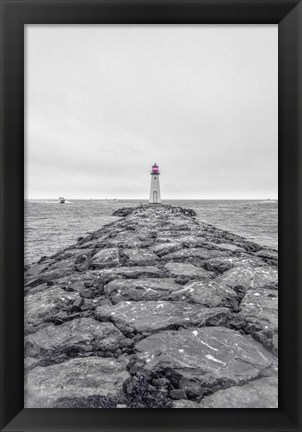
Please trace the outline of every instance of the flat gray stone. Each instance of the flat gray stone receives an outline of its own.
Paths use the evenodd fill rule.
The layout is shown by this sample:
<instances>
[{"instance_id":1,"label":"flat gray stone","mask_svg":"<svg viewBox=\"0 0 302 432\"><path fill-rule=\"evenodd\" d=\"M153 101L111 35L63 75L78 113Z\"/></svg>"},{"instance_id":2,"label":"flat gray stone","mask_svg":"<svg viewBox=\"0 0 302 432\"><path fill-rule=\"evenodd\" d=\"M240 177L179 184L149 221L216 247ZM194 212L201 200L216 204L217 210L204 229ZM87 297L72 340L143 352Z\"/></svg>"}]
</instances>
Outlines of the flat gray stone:
<instances>
[{"instance_id":1,"label":"flat gray stone","mask_svg":"<svg viewBox=\"0 0 302 432\"><path fill-rule=\"evenodd\" d=\"M88 271L84 273L78 272L76 272L71 275L64 277L61 278L56 281L56 286L65 288L68 290L80 292L83 288L84 286L84 282L89 282L93 283L97 278L94 274L93 276L93 271Z\"/></svg>"},{"instance_id":2,"label":"flat gray stone","mask_svg":"<svg viewBox=\"0 0 302 432\"><path fill-rule=\"evenodd\" d=\"M261 288L259 289L251 289L247 291L240 305L241 311L238 315L244 318L247 322L246 331L252 334L256 337L268 348L272 349L274 352L278 352L278 291L265 288Z\"/></svg>"},{"instance_id":3,"label":"flat gray stone","mask_svg":"<svg viewBox=\"0 0 302 432\"><path fill-rule=\"evenodd\" d=\"M123 276L128 278L149 277L165 277L166 275L164 271L154 266L131 266L129 267L119 267L101 270L98 273L100 277L106 277L110 276L115 275Z\"/></svg>"},{"instance_id":4,"label":"flat gray stone","mask_svg":"<svg viewBox=\"0 0 302 432\"><path fill-rule=\"evenodd\" d=\"M243 248L231 243L219 243L214 245L219 248L221 250L226 250L234 252L245 252L245 250Z\"/></svg>"},{"instance_id":5,"label":"flat gray stone","mask_svg":"<svg viewBox=\"0 0 302 432\"><path fill-rule=\"evenodd\" d=\"M201 230L196 230L194 231L186 234L186 235L181 234L183 235L177 237L177 242L181 243L184 247L190 248L207 247L208 243L204 238L200 236L201 234Z\"/></svg>"},{"instance_id":6,"label":"flat gray stone","mask_svg":"<svg viewBox=\"0 0 302 432\"><path fill-rule=\"evenodd\" d=\"M78 293L74 292L67 292L62 289L58 287L51 287L43 291L33 294L28 294L24 299L24 317L26 326L26 330L29 332L35 331L35 328L49 317L54 315L59 312L65 307L67 306L69 302L79 299Z\"/></svg>"},{"instance_id":7,"label":"flat gray stone","mask_svg":"<svg viewBox=\"0 0 302 432\"><path fill-rule=\"evenodd\" d=\"M92 264L94 268L104 268L113 266L117 265L120 261L119 252L117 248L105 248L107 249L102 249L93 256L91 260L91 266Z\"/></svg>"},{"instance_id":8,"label":"flat gray stone","mask_svg":"<svg viewBox=\"0 0 302 432\"><path fill-rule=\"evenodd\" d=\"M212 272L208 271L201 267L197 267L191 264L187 263L168 262L165 266L166 269L174 276L182 276L206 278L210 278L215 274Z\"/></svg>"},{"instance_id":9,"label":"flat gray stone","mask_svg":"<svg viewBox=\"0 0 302 432\"><path fill-rule=\"evenodd\" d=\"M182 248L183 247L181 243L177 242L165 243L167 242L159 244L158 244L153 247L152 249L154 253L160 257L161 257L172 252L174 252Z\"/></svg>"},{"instance_id":10,"label":"flat gray stone","mask_svg":"<svg viewBox=\"0 0 302 432\"><path fill-rule=\"evenodd\" d=\"M137 360L145 360L145 370L164 374L168 377L167 372L172 370L175 378L192 380L201 385L204 395L206 395L227 387L244 384L259 377L263 374L269 375L277 370L277 359L259 343L249 336L245 336L236 331L221 327L202 327L204 328L185 329L174 331L164 331L147 337L136 344L136 350L138 351Z\"/></svg>"},{"instance_id":11,"label":"flat gray stone","mask_svg":"<svg viewBox=\"0 0 302 432\"><path fill-rule=\"evenodd\" d=\"M148 263L152 263L157 260L158 260L158 256L156 255L152 252L147 249L127 249L123 250L124 254L128 257L130 262L138 265Z\"/></svg>"},{"instance_id":12,"label":"flat gray stone","mask_svg":"<svg viewBox=\"0 0 302 432\"><path fill-rule=\"evenodd\" d=\"M122 359L91 357L87 358L74 358L63 363L46 367L37 367L30 371L25 377L25 391L24 398L25 408L52 408L63 405L64 400L72 402L75 409L78 405L82 407L81 403L86 402L88 397L92 398L95 397L100 399L100 407L102 407L102 396L110 400L115 404L119 401L123 403L124 399L122 388L123 384L129 376L126 370L126 360Z\"/></svg>"},{"instance_id":13,"label":"flat gray stone","mask_svg":"<svg viewBox=\"0 0 302 432\"><path fill-rule=\"evenodd\" d=\"M36 332L25 337L25 351L27 356L37 358L48 358L50 362L56 361L56 357L59 353L78 352L96 351L105 352L109 351L113 352L119 348L119 343L124 337L120 331L111 323L99 322L92 318L81 318L70 321L58 326L50 325Z\"/></svg>"},{"instance_id":14,"label":"flat gray stone","mask_svg":"<svg viewBox=\"0 0 302 432\"><path fill-rule=\"evenodd\" d=\"M203 260L207 260L211 258L220 257L224 257L230 252L226 251L224 252L216 249L210 250L202 248L197 247L195 248L188 248L182 249L172 253L168 254L165 258L170 260L179 259L194 258L198 258Z\"/></svg>"},{"instance_id":15,"label":"flat gray stone","mask_svg":"<svg viewBox=\"0 0 302 432\"><path fill-rule=\"evenodd\" d=\"M243 254L235 255L225 257L221 257L211 258L206 260L206 264L212 266L216 270L222 269L222 266L227 267L227 271L228 270L233 267L239 266L244 267L257 267L266 266L265 262L260 258L255 256Z\"/></svg>"},{"instance_id":16,"label":"flat gray stone","mask_svg":"<svg viewBox=\"0 0 302 432\"><path fill-rule=\"evenodd\" d=\"M244 316L244 318L248 320L248 322L258 323L261 327L276 330L278 329L278 291L264 288L259 288L261 289L249 290L247 291L240 305L241 309L240 315Z\"/></svg>"},{"instance_id":17,"label":"flat gray stone","mask_svg":"<svg viewBox=\"0 0 302 432\"><path fill-rule=\"evenodd\" d=\"M142 300L168 300L173 292L176 297L177 293L181 292L182 287L178 284L176 284L172 278L140 278L138 279L129 279L115 280L107 284L105 288L105 293L114 299L115 303L122 301L131 300L137 301Z\"/></svg>"},{"instance_id":18,"label":"flat gray stone","mask_svg":"<svg viewBox=\"0 0 302 432\"><path fill-rule=\"evenodd\" d=\"M184 286L183 291L184 296L190 299L194 302L208 307L214 307L221 306L232 307L237 296L236 292L232 289L221 283L217 282L217 278L215 279L202 281L190 282Z\"/></svg>"},{"instance_id":19,"label":"flat gray stone","mask_svg":"<svg viewBox=\"0 0 302 432\"><path fill-rule=\"evenodd\" d=\"M247 384L240 386L235 386L224 390L220 390L213 394L204 398L199 405L200 408L278 408L278 380L277 376L262 378Z\"/></svg>"},{"instance_id":20,"label":"flat gray stone","mask_svg":"<svg viewBox=\"0 0 302 432\"><path fill-rule=\"evenodd\" d=\"M127 248L131 247L136 248L140 247L141 243L141 241L138 236L139 235L135 232L129 231L125 231L119 233L115 236L106 240L106 244L109 246L114 247L122 247Z\"/></svg>"},{"instance_id":21,"label":"flat gray stone","mask_svg":"<svg viewBox=\"0 0 302 432\"><path fill-rule=\"evenodd\" d=\"M232 288L239 286L244 287L246 290L250 288L254 289L263 287L264 286L270 284L278 283L278 272L275 268L268 266L255 267L247 266L237 266L225 272L220 276L216 278L216 281L225 285Z\"/></svg>"},{"instance_id":22,"label":"flat gray stone","mask_svg":"<svg viewBox=\"0 0 302 432\"><path fill-rule=\"evenodd\" d=\"M149 334L160 330L184 326L194 325L198 326L209 325L220 325L231 318L229 311L224 308L204 308L199 305L194 305L181 302L157 301L149 301L145 302L141 301L133 302L121 302L113 306L105 305L97 308L95 312L96 318L102 320L110 319L115 323L121 322L132 327L138 332L142 332Z\"/></svg>"}]
</instances>

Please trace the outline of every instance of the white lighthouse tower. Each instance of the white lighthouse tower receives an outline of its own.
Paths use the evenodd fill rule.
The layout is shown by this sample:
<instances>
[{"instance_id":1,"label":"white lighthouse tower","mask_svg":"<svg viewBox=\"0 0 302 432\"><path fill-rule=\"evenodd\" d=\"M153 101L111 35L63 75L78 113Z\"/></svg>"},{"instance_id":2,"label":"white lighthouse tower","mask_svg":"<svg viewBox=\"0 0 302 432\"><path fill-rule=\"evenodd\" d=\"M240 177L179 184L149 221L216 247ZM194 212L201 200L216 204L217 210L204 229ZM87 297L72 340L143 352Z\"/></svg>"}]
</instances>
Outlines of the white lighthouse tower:
<instances>
[{"instance_id":1,"label":"white lighthouse tower","mask_svg":"<svg viewBox=\"0 0 302 432\"><path fill-rule=\"evenodd\" d=\"M160 204L161 202L160 189L159 176L160 174L158 165L155 162L150 173L151 175L151 181L150 194L149 203L152 204Z\"/></svg>"}]
</instances>

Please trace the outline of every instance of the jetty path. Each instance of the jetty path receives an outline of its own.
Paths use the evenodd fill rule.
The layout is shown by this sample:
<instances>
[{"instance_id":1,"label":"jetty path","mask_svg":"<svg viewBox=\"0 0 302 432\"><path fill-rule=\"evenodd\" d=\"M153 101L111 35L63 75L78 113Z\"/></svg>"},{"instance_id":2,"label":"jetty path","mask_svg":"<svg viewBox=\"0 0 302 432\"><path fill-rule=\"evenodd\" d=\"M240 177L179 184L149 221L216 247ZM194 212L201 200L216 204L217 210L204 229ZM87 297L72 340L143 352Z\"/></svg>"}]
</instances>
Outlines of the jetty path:
<instances>
[{"instance_id":1,"label":"jetty path","mask_svg":"<svg viewBox=\"0 0 302 432\"><path fill-rule=\"evenodd\" d=\"M248 241L241 237L195 220L193 210L167 206L151 206L121 209L116 212L117 220L84 238L80 237L75 244L49 257L42 257L37 263L25 268L25 407L118 408L252 408L277 407L278 297L278 252Z\"/></svg>"}]
</instances>

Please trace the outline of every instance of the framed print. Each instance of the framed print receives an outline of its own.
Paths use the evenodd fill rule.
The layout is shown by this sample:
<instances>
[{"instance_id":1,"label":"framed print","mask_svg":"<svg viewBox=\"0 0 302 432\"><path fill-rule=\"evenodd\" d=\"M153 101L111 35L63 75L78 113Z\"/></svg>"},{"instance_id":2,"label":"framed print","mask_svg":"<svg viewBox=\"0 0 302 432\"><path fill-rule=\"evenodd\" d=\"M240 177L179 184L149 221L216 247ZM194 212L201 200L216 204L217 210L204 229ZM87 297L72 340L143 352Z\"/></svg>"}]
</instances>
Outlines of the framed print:
<instances>
[{"instance_id":1,"label":"framed print","mask_svg":"<svg viewBox=\"0 0 302 432\"><path fill-rule=\"evenodd\" d=\"M5 1L1 3L1 91L2 99L1 190L1 357L1 427L3 431L34 430L266 430L300 431L301 381L301 320L300 315L301 201L301 1L239 2L163 2Z\"/></svg>"}]
</instances>

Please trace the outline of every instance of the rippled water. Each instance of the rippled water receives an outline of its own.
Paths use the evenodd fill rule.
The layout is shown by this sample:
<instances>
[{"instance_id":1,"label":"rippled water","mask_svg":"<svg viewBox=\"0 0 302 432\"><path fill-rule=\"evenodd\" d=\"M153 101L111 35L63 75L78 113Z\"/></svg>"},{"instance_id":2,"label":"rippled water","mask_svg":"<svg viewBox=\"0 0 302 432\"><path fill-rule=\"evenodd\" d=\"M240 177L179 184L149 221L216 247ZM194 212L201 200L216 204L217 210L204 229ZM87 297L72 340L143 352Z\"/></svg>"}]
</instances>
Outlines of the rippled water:
<instances>
[{"instance_id":1,"label":"rippled water","mask_svg":"<svg viewBox=\"0 0 302 432\"><path fill-rule=\"evenodd\" d=\"M113 211L123 207L140 205L141 200L78 200L68 201L64 204L60 204L55 200L31 200L25 202L25 263L34 262L44 255L51 255L59 249L73 244L79 236L83 236L98 229L104 225L117 219L112 215ZM163 203L190 208L196 211L199 220L232 232L263 245L278 249L278 201L238 201L216 200L212 201L206 200L168 200Z\"/></svg>"}]
</instances>

